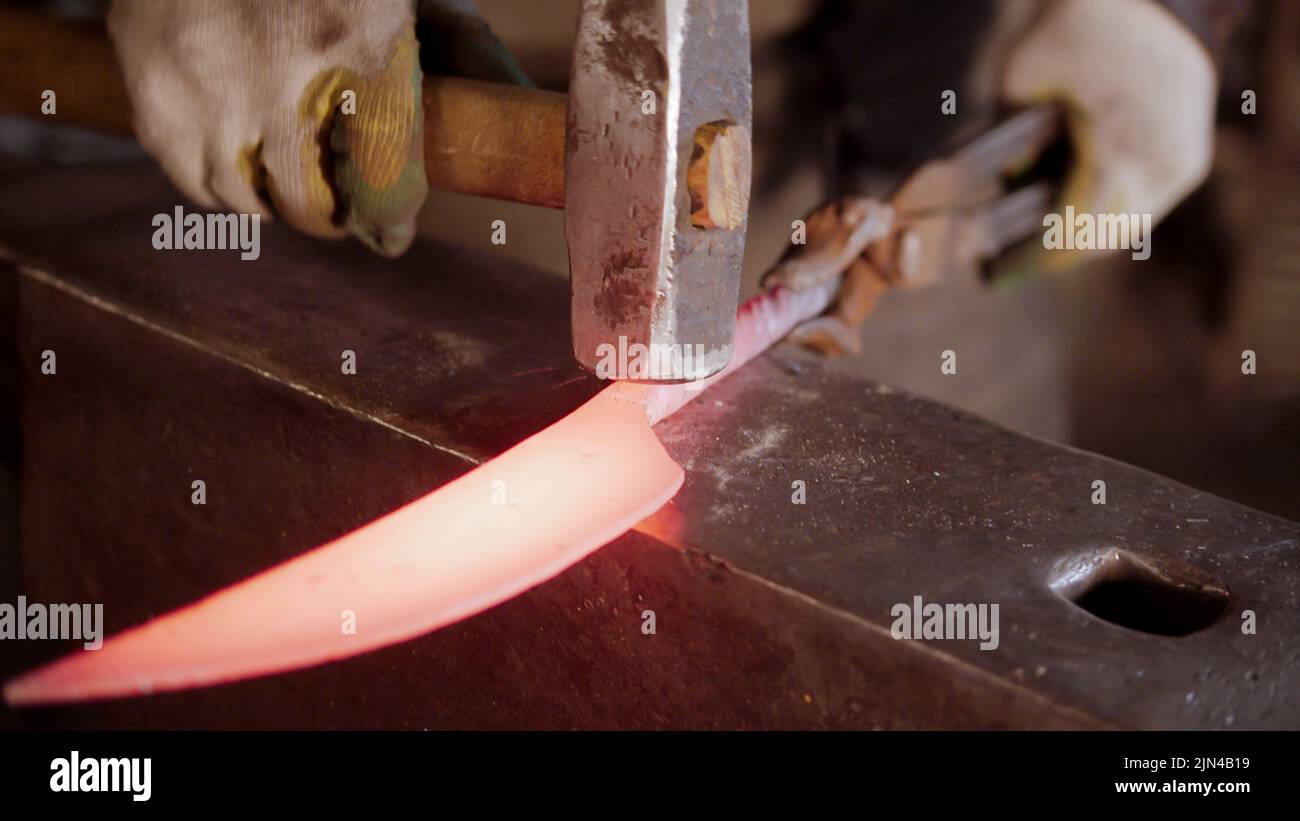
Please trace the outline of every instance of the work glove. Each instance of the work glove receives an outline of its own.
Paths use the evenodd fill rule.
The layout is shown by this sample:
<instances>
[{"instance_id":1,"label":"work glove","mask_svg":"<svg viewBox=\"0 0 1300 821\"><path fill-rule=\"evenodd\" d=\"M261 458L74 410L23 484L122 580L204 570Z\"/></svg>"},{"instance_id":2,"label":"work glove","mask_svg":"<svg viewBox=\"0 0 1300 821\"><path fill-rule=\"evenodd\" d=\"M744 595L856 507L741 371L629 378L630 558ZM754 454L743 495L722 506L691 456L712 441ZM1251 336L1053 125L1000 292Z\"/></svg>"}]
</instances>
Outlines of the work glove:
<instances>
[{"instance_id":1,"label":"work glove","mask_svg":"<svg viewBox=\"0 0 1300 821\"><path fill-rule=\"evenodd\" d=\"M265 0L259 3L224 0L115 0L108 21L132 100L137 136L187 197L204 206L279 217L306 233L321 237L355 236L378 253L395 257L414 239L416 215L428 192L423 160L421 93L422 79L414 0ZM445 42L462 43L443 63L466 63L497 80L523 77L475 12L472 0L427 0L420 4L440 31L453 33Z\"/></svg>"},{"instance_id":2,"label":"work glove","mask_svg":"<svg viewBox=\"0 0 1300 821\"><path fill-rule=\"evenodd\" d=\"M1216 77L1211 58L1198 40L1166 9L1151 0L1063 0L1049 4L1044 14L1011 51L1002 80L1002 97L1010 104L1024 106L1051 101L1064 106L1073 157L1060 197L1059 210L1072 205L1076 214L1150 214L1153 226L1206 178L1212 162ZM1038 256L1038 264L1051 270L1069 267L1084 259L1083 254L1056 250Z\"/></svg>"}]
</instances>

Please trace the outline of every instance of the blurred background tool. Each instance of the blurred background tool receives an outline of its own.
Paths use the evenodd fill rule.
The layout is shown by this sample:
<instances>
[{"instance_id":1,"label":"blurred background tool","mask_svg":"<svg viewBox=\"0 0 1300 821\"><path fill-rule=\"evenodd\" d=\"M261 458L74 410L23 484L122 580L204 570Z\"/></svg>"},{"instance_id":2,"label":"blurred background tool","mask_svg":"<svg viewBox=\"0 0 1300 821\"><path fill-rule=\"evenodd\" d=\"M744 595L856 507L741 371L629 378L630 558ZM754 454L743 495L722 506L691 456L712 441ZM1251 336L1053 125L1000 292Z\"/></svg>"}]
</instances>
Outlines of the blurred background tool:
<instances>
[{"instance_id":1,"label":"blurred background tool","mask_svg":"<svg viewBox=\"0 0 1300 821\"><path fill-rule=\"evenodd\" d=\"M876 202L864 197L850 197L825 205L807 218L807 244L791 246L784 259L763 278L764 286L783 285L799 290L820 286L832 277L845 277L831 311L804 324L792 336L792 340L826 354L862 353L859 328L887 289L932 285L944 280L975 282L986 267L1006 249L1041 232L1044 216L1051 208L1060 182L1060 155L1065 149L1060 111L1052 105L1042 104L1016 112L948 155L927 162L905 178L889 199L891 225L884 237L872 225Z\"/></svg>"}]
</instances>

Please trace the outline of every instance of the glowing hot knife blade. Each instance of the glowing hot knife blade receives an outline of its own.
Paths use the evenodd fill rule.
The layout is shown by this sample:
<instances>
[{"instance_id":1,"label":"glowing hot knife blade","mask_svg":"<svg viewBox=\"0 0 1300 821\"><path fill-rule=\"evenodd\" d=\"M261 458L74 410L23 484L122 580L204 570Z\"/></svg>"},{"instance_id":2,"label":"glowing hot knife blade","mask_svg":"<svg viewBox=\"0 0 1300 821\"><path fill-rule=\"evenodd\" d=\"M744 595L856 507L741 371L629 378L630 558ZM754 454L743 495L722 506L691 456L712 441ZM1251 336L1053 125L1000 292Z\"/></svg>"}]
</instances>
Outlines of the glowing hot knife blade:
<instances>
[{"instance_id":1,"label":"glowing hot knife blade","mask_svg":"<svg viewBox=\"0 0 1300 821\"><path fill-rule=\"evenodd\" d=\"M747 301L738 312L733 360L725 370L701 382L670 385L616 383L561 420L458 479L344 537L108 640L99 650L83 650L9 682L4 697L13 705L131 696L233 681L345 658L412 638L489 608L553 576L625 532L669 500L684 481L683 471L665 452L650 426L787 334L794 325L823 311L835 293L837 281L799 293L777 288ZM355 635L342 631L344 610L357 614Z\"/></svg>"}]
</instances>

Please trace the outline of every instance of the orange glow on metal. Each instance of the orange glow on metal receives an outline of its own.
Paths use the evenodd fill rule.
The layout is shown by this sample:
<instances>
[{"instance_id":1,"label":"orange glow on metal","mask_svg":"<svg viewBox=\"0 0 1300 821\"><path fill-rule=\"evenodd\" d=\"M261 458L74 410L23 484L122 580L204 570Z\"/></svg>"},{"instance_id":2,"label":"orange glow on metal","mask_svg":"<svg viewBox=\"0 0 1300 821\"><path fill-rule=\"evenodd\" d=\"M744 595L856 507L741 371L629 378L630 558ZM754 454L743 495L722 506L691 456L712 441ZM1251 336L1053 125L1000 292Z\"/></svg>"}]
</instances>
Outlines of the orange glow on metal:
<instances>
[{"instance_id":1,"label":"orange glow on metal","mask_svg":"<svg viewBox=\"0 0 1300 821\"><path fill-rule=\"evenodd\" d=\"M739 310L733 362L717 376L689 385L614 384L563 419L465 475L350 534L189 605L111 638L98 650L83 650L9 682L4 689L4 699L13 705L121 697L228 682L341 659L406 640L483 611L554 576L628 530L672 498L684 480L683 471L667 454L650 427L786 334L798 322L822 312L835 290L829 287L796 293L778 289L753 298ZM343 630L347 612L355 613L355 634Z\"/></svg>"}]
</instances>

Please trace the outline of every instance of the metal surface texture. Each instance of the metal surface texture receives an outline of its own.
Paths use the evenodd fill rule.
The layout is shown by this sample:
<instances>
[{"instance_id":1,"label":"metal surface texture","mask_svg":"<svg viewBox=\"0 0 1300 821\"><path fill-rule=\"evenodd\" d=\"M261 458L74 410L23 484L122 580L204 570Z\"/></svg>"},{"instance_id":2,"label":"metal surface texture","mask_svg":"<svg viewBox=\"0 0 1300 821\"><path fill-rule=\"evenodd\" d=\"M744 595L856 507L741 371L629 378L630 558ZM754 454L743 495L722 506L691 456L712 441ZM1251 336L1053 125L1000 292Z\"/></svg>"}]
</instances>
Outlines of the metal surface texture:
<instances>
[{"instance_id":1,"label":"metal surface texture","mask_svg":"<svg viewBox=\"0 0 1300 821\"><path fill-rule=\"evenodd\" d=\"M626 376L657 381L679 381L703 378L723 368L729 359L744 242L750 170L751 74L746 3L720 0L652 0L645 2L585 0L581 13L570 82L567 132L565 225L570 252L574 354L581 365L595 372L602 360L601 346L661 345L691 352L689 363Z\"/></svg>"},{"instance_id":2,"label":"metal surface texture","mask_svg":"<svg viewBox=\"0 0 1300 821\"><path fill-rule=\"evenodd\" d=\"M667 450L688 472L682 493L641 527L551 581L499 607L431 635L338 664L209 690L18 714L23 726L226 727L1300 727L1300 526L1100 457L1016 435L970 416L835 372L813 357L785 349L761 357L655 428ZM35 601L102 601L109 634L173 608L344 533L454 477L578 406L599 384L572 366L564 324L567 295L560 280L501 259L419 242L404 260L386 261L266 225L258 264L221 252L153 252L149 217L174 207L178 195L148 167L38 173L0 184L2 275L17 281L23 420L23 592ZM967 641L893 640L890 607L913 600L1000 604L1002 632L996 652ZM26 665L66 652L57 642L25 642ZM40 375L40 351L58 350L58 376ZM190 504L190 481L208 481L207 505ZM340 374L339 351L357 352L357 375ZM1095 478L1108 482L1107 505L1088 502ZM1160 620L1169 596L1179 603L1177 625ZM791 504L792 481L806 483L806 505ZM1258 633L1242 632L1242 611L1256 613ZM648 610L657 615L654 635L641 630Z\"/></svg>"}]
</instances>

